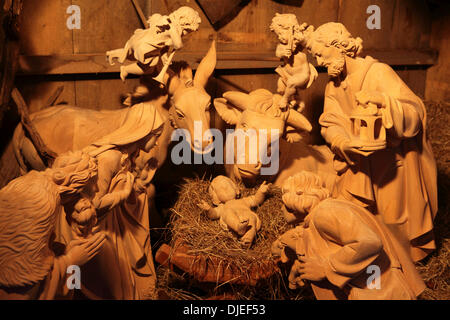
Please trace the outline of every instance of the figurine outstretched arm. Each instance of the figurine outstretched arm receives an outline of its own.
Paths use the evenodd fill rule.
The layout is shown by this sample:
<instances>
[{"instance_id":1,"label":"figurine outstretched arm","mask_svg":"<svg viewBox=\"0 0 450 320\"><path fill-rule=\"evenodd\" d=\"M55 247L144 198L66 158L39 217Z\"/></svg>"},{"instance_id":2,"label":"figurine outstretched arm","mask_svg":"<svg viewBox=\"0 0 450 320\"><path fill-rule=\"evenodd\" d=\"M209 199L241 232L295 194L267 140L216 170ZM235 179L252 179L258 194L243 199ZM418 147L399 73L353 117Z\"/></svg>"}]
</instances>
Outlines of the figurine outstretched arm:
<instances>
[{"instance_id":1,"label":"figurine outstretched arm","mask_svg":"<svg viewBox=\"0 0 450 320\"><path fill-rule=\"evenodd\" d=\"M244 201L250 208L252 207L256 207L260 205L264 202L266 193L267 193L271 184L267 184L265 180L255 194L251 196L243 198L242 201Z\"/></svg>"},{"instance_id":2,"label":"figurine outstretched arm","mask_svg":"<svg viewBox=\"0 0 450 320\"><path fill-rule=\"evenodd\" d=\"M209 218L215 220L220 218L220 210L217 209L220 207L215 208L210 206L206 201L202 201L196 205L202 210L206 211Z\"/></svg>"}]
</instances>

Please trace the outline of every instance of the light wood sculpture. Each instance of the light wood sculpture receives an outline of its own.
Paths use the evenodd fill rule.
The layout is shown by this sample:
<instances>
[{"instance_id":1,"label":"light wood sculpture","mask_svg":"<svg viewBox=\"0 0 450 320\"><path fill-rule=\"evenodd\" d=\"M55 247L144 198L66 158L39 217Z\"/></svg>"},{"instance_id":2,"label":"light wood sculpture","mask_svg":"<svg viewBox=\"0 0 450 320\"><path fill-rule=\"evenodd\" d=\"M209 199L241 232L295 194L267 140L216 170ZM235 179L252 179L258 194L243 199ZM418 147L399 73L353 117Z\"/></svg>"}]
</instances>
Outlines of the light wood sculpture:
<instances>
[{"instance_id":1,"label":"light wood sculpture","mask_svg":"<svg viewBox=\"0 0 450 320\"><path fill-rule=\"evenodd\" d=\"M360 56L362 49L362 40L351 35L341 23L328 23L321 26L309 37L308 48L316 58L319 65L327 68L330 79L325 92L324 111L319 120L322 130L322 134L335 155L334 169L342 177L338 192L341 196L367 208L382 219L392 230L406 249L410 250L414 261L421 260L435 249L433 233L433 222L437 209L437 179L436 166L431 147L426 135L426 111L423 103L406 85L391 67L368 56L364 58ZM372 127L359 128L360 135L354 135L355 115L360 109L381 119L377 120L365 118ZM381 139L366 139L375 133L381 134Z\"/></svg>"},{"instance_id":2,"label":"light wood sculpture","mask_svg":"<svg viewBox=\"0 0 450 320\"><path fill-rule=\"evenodd\" d=\"M223 176L218 176L212 180L208 192L213 200L214 208L204 201L198 204L199 207L207 212L209 218L214 220L218 219L222 228L227 231L232 231L239 236L239 241L243 247L249 248L253 242L257 232L261 227L261 222L258 216L250 209L261 205L264 201L265 195L268 191L269 186L265 182L260 186L255 195L240 199L236 199L240 194L238 188L230 178Z\"/></svg>"},{"instance_id":3,"label":"light wood sculpture","mask_svg":"<svg viewBox=\"0 0 450 320\"><path fill-rule=\"evenodd\" d=\"M146 74L152 74L157 69L160 73L154 79L164 85L164 76L171 62L176 51L183 47L182 37L189 33L197 30L201 21L199 14L190 7L183 6L178 9L167 16L156 13L151 16L148 21L149 29L137 29L134 34L127 42L123 48L109 51L106 54L109 62L112 66L115 60L122 64L128 59L136 62L125 66L121 66L120 71L120 77L124 81L129 74L141 75Z\"/></svg>"},{"instance_id":4,"label":"light wood sculpture","mask_svg":"<svg viewBox=\"0 0 450 320\"><path fill-rule=\"evenodd\" d=\"M344 299L355 300L404 300L415 299L425 289L425 285L417 271L409 255L384 224L362 207L346 200L329 198L329 191L325 188L319 176L309 172L301 172L285 181L283 188L283 201L287 210L301 220L302 224L287 232L272 244L272 253L284 262L294 259L289 277L290 289L305 285L305 280L310 282L317 299L322 300Z\"/></svg>"},{"instance_id":5,"label":"light wood sculpture","mask_svg":"<svg viewBox=\"0 0 450 320\"><path fill-rule=\"evenodd\" d=\"M106 235L101 231L82 239L75 239L69 242L64 252L57 255L53 249L54 239L53 233L57 231L57 222L63 211L63 206L78 199L81 193L92 184L97 175L97 165L95 159L84 153L79 152L65 154L55 159L54 167L41 172L33 171L12 181L0 191L0 299L46 299L71 295L66 280L69 275L68 266L82 266L96 256L100 251L106 240Z\"/></svg>"}]
</instances>

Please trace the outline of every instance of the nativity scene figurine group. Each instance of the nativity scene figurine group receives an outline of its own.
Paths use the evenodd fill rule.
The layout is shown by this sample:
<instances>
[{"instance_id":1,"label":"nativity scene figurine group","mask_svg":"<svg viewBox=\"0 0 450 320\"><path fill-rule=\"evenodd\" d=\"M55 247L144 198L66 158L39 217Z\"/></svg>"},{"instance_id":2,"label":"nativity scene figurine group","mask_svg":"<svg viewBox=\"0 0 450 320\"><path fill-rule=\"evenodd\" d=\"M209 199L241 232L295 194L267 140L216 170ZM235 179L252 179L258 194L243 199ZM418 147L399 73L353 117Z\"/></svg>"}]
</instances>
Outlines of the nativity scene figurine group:
<instances>
[{"instance_id":1,"label":"nativity scene figurine group","mask_svg":"<svg viewBox=\"0 0 450 320\"><path fill-rule=\"evenodd\" d=\"M74 293L66 285L68 266L79 266L82 276L81 292L89 299L156 299L157 280L150 238L149 212L156 199L152 179L167 157L171 135L177 129L184 129L194 136L194 122L202 122L202 136L209 137L210 110L213 106L224 121L238 129L278 130L277 141L270 141L258 148L270 148L276 142L280 149L279 170L275 175L261 177L263 164L259 161L224 165L226 174L212 178L208 191L209 202L204 201L197 204L203 214L232 234L245 250L251 250L262 224L254 209L264 202L269 188L280 188L283 214L291 229L276 240L267 255L292 265L287 281L291 290L310 284L317 299L416 299L426 287L414 265L434 251L433 221L437 211L436 165L426 131L426 112L423 102L412 92L391 67L369 56L362 57L363 39L353 37L343 24L330 22L316 28L306 23L300 24L294 14L276 14L268 28L279 40L274 54L282 63L275 71L278 77L277 93L261 88L249 93L230 91L212 100L205 87L216 66L216 45L214 41L198 67L194 77L190 66L185 66L176 72L170 68L173 58L183 46L184 36L197 30L201 22L199 14L190 7L182 7L168 15L153 14L148 20L149 28L136 30L124 47L105 53L110 64L120 63L120 77L124 82L130 73L149 78L127 96L124 109L96 111L77 106L57 105L32 114L31 119L43 142L58 155L49 165L40 159L39 152L21 124L14 131L13 146L22 175L0 190L0 299L71 299ZM329 81L325 89L323 111L318 122L327 145L308 145L303 140L313 126L302 113L305 107L301 94L317 80L318 72L308 59L308 54L328 73ZM199 144L191 143L192 152L209 152L215 141L209 138ZM241 198L239 184L254 185L263 180L255 194ZM370 268L380 269L379 285L375 289L367 281ZM159 98L150 98L152 90L162 90L166 93Z\"/></svg>"}]
</instances>

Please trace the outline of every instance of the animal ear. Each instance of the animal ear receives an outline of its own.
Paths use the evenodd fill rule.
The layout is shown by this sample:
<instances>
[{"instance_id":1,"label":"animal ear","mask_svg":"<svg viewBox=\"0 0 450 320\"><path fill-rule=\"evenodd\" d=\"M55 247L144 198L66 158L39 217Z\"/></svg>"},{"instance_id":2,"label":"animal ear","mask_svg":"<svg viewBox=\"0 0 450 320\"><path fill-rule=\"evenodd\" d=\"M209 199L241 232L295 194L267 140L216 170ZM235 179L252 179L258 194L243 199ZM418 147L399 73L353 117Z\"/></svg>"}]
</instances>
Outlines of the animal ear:
<instances>
[{"instance_id":1,"label":"animal ear","mask_svg":"<svg viewBox=\"0 0 450 320\"><path fill-rule=\"evenodd\" d=\"M204 88L209 78L212 74L216 66L217 59L216 48L215 40L213 40L210 48L207 54L202 60L199 65L196 72L194 80L194 85L200 87Z\"/></svg>"},{"instance_id":2,"label":"animal ear","mask_svg":"<svg viewBox=\"0 0 450 320\"><path fill-rule=\"evenodd\" d=\"M223 97L232 104L238 108L243 111L250 107L253 103L253 97L248 94L236 91L228 91L223 94Z\"/></svg>"},{"instance_id":3,"label":"animal ear","mask_svg":"<svg viewBox=\"0 0 450 320\"><path fill-rule=\"evenodd\" d=\"M223 98L217 98L215 99L214 100L214 105L216 110L222 119L227 123L233 125L235 125L239 123L241 116L242 113L234 106L227 103L227 100Z\"/></svg>"},{"instance_id":4,"label":"animal ear","mask_svg":"<svg viewBox=\"0 0 450 320\"><path fill-rule=\"evenodd\" d=\"M170 77L168 81L169 81L168 86L168 91L169 95L173 96L178 88L180 87L181 83L181 81L179 77L177 76L172 76L174 77Z\"/></svg>"},{"instance_id":5,"label":"animal ear","mask_svg":"<svg viewBox=\"0 0 450 320\"><path fill-rule=\"evenodd\" d=\"M296 129L307 132L311 132L312 130L312 126L308 119L305 118L302 114L295 110L291 109L287 118L286 123L287 125L295 128Z\"/></svg>"}]
</instances>

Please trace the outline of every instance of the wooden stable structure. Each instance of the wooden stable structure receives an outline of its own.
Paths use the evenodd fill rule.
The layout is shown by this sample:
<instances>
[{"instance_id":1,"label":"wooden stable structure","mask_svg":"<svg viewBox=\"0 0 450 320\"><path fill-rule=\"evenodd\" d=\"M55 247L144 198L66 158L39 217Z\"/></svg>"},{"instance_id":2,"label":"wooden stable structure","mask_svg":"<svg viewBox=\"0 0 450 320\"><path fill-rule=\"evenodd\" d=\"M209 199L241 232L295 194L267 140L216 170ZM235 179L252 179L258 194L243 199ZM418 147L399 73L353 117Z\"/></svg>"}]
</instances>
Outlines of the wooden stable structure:
<instances>
[{"instance_id":1,"label":"wooden stable structure","mask_svg":"<svg viewBox=\"0 0 450 320\"><path fill-rule=\"evenodd\" d=\"M199 5L203 1L187 0L27 0L19 1L5 0L1 2L5 8L13 3L23 5L20 15L20 53L17 59L16 85L32 113L48 105L49 99L56 99L56 103L64 102L86 108L99 109L116 109L121 107L120 97L134 88L140 81L136 78L128 79L124 84L119 77L119 65L110 66L105 57L105 51L122 47L136 29L144 27L145 18L154 13L167 14L184 5L192 7L200 13L202 20L199 30L186 38L184 47L176 56L175 60L186 60L195 68L214 38L217 42L218 62L214 80L210 82L208 90L212 97L218 97L227 90L251 91L262 87L275 92L277 79L274 69L280 63L275 56L276 37L268 28L275 13L294 13L300 22L306 22L315 26L332 21L342 22L353 35L361 37L364 41L365 53L392 65L412 90L420 96L448 98L448 58L438 56L438 50L448 50L448 19L433 17L433 6L444 5L445 1L431 0L254 0L233 1L240 4L222 22L213 26L205 13ZM314 124L322 110L324 88L327 80L326 71L319 68L319 78L303 95L307 107L305 113ZM6 140L3 144L3 156L0 162L0 187L17 174L17 170L11 167L12 156ZM378 5L381 10L381 29L369 30L366 25L367 9L371 5ZM72 13L66 9L74 5L80 8L81 29L69 29L66 23ZM2 124L3 139L9 140L18 117L12 117ZM224 128L224 123L216 116L212 116L211 127ZM313 137L315 142L321 141L316 124ZM427 70L433 70L431 76Z\"/></svg>"}]
</instances>

